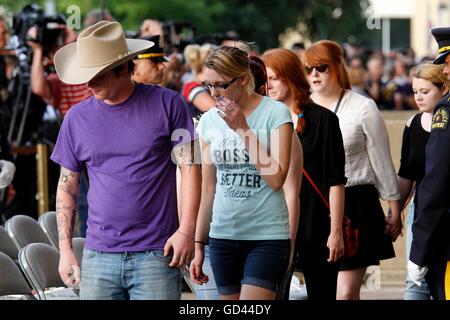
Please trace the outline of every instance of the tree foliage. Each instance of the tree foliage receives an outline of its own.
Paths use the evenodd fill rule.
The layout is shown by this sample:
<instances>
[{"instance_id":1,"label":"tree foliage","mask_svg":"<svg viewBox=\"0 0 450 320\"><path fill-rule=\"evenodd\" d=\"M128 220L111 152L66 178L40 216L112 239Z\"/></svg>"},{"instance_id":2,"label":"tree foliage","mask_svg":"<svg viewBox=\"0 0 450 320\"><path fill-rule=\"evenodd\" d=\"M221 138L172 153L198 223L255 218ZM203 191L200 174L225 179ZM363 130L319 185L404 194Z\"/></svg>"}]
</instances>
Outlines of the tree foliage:
<instances>
[{"instance_id":1,"label":"tree foliage","mask_svg":"<svg viewBox=\"0 0 450 320\"><path fill-rule=\"evenodd\" d=\"M364 41L368 32L366 25L366 20L364 12L368 6L368 0L324 0L320 1L309 1L300 14L299 19L308 25L308 35L312 40L329 39L342 42Z\"/></svg>"},{"instance_id":2,"label":"tree foliage","mask_svg":"<svg viewBox=\"0 0 450 320\"><path fill-rule=\"evenodd\" d=\"M148 18L166 21L189 22L196 28L197 33L214 33L235 30L243 40L256 42L263 49L278 46L278 40L279 34L285 31L287 27L295 28L300 21L307 26L305 35L314 41L320 39L326 38L338 41L360 41L366 37L368 33L362 11L367 7L368 0L324 0L320 1L310 0L170 0L109 0L104 2L114 17L123 24L127 30L138 30L141 22ZM101 6L102 0L56 0L58 12L65 13L68 6L79 5L83 18L89 10ZM16 0L0 0L17 12L25 4L32 1ZM34 1L43 5L44 0Z\"/></svg>"}]
</instances>

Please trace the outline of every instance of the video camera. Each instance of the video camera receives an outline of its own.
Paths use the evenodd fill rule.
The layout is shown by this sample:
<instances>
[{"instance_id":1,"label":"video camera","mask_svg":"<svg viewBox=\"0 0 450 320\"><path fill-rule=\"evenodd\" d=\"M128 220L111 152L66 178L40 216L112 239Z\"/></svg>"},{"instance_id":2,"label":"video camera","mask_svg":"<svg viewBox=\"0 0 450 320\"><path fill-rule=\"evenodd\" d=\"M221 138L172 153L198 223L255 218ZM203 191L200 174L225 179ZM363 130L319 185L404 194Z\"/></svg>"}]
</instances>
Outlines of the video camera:
<instances>
[{"instance_id":1,"label":"video camera","mask_svg":"<svg viewBox=\"0 0 450 320\"><path fill-rule=\"evenodd\" d=\"M12 35L6 48L2 51L3 55L13 57L16 59L11 78L8 85L9 100L8 103L9 108L3 108L3 120L9 122L7 139L13 147L36 141L39 136L39 130L43 113L45 112L46 104L32 92L31 85L31 69L33 53L28 41L33 41L41 44L43 50L43 54L49 56L50 52L64 44L65 36L65 18L61 15L45 15L40 6L36 4L29 4L13 17ZM30 40L30 28L36 28L36 32Z\"/></svg>"},{"instance_id":2,"label":"video camera","mask_svg":"<svg viewBox=\"0 0 450 320\"><path fill-rule=\"evenodd\" d=\"M65 30L60 26L66 24L65 17L59 14L53 15L45 15L41 7L37 4L28 4L19 13L14 16L13 21L13 38L11 41L13 48L9 48L21 51L29 51L23 48L28 48L27 41L30 40L40 43L43 47L44 51L48 51L56 46L62 46L64 43L64 34ZM36 39L28 39L28 33L29 29L34 26L36 26L37 30Z\"/></svg>"}]
</instances>

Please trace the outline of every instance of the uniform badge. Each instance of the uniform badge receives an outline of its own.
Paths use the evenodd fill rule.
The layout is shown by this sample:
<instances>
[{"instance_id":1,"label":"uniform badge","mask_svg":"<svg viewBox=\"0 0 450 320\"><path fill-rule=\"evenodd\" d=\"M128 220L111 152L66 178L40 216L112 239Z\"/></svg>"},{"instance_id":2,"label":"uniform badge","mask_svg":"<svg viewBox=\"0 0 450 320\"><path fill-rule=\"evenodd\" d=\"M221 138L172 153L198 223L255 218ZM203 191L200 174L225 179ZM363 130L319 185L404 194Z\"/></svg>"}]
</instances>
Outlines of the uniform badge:
<instances>
[{"instance_id":1,"label":"uniform badge","mask_svg":"<svg viewBox=\"0 0 450 320\"><path fill-rule=\"evenodd\" d=\"M442 109L437 110L433 117L432 122L432 130L447 130L447 128L449 120L449 114L446 108L442 108Z\"/></svg>"}]
</instances>

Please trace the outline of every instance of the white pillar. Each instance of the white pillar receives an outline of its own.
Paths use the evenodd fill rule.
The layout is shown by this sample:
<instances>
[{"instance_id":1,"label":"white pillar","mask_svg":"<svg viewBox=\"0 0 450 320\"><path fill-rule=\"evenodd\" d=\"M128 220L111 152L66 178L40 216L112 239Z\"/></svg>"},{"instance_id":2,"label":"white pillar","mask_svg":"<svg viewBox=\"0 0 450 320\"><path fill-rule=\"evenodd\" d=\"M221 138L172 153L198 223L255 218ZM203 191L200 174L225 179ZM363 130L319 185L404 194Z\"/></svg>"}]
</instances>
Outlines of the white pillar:
<instances>
[{"instance_id":1,"label":"white pillar","mask_svg":"<svg viewBox=\"0 0 450 320\"><path fill-rule=\"evenodd\" d=\"M383 18L382 21L382 50L385 55L388 54L389 54L391 48L390 47L390 19L388 18Z\"/></svg>"}]
</instances>

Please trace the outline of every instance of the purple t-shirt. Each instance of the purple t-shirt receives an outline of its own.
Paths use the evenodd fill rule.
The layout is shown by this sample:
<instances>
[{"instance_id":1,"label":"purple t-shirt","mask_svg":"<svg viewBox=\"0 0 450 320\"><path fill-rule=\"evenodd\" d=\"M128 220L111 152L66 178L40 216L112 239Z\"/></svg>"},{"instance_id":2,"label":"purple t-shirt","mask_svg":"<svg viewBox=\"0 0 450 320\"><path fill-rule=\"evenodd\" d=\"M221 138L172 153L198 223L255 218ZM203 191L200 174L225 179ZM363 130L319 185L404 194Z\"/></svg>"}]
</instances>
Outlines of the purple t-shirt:
<instances>
[{"instance_id":1,"label":"purple t-shirt","mask_svg":"<svg viewBox=\"0 0 450 320\"><path fill-rule=\"evenodd\" d=\"M152 249L162 249L166 241L178 227L176 184L176 166L172 161L171 152L174 145L194 138L193 122L183 98L174 91L156 86L136 85L134 93L123 103L112 106L92 97L72 107L64 119L51 159L63 167L75 172L81 172L86 166L89 178L88 204L89 204L88 226L85 246L90 249L108 252L141 251ZM187 134L176 136L183 137L172 142L172 133L177 129L185 129Z\"/></svg>"}]
</instances>

